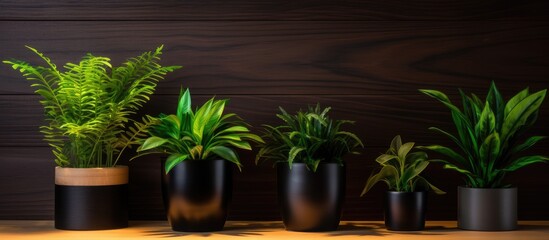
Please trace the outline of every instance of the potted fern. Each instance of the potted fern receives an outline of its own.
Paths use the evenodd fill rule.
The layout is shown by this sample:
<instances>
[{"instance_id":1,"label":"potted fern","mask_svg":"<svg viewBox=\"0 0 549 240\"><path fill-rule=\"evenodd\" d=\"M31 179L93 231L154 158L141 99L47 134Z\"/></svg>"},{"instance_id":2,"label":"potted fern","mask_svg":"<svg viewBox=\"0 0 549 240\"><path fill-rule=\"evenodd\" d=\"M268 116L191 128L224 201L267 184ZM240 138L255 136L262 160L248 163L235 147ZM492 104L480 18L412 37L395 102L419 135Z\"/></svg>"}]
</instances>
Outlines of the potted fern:
<instances>
[{"instance_id":1,"label":"potted fern","mask_svg":"<svg viewBox=\"0 0 549 240\"><path fill-rule=\"evenodd\" d=\"M429 128L446 136L452 140L458 147L457 151L447 147L438 145L427 146L422 148L443 154L447 159L435 161L444 164L444 168L456 171L464 175L466 185L458 187L458 226L463 229L474 230L511 230L517 228L517 188L504 182L504 177L509 173L530 164L549 161L548 157L539 155L525 156L516 156L521 152L530 148L546 137L540 136L534 136L523 139L524 132L536 122L540 107L546 95L546 90L531 93L528 88L521 91L506 102L504 100L493 81L484 102L474 94L468 96L460 90L463 105L461 109L454 105L444 93L433 90L419 90L423 93L438 100L450 109L457 134L457 136L435 127Z\"/></svg>"},{"instance_id":2,"label":"potted fern","mask_svg":"<svg viewBox=\"0 0 549 240\"><path fill-rule=\"evenodd\" d=\"M240 169L241 164L235 148L240 149L251 150L250 142L264 142L259 136L251 133L246 124L234 113L224 114L225 106L228 100L216 100L212 98L193 112L191 105L191 96L188 88L185 92L181 91L176 114L169 115L161 114L158 118L158 122L149 129L148 138L139 140L143 143L138 149L139 154L135 157L156 153L167 154L167 158L163 160L162 183L163 195L169 221L174 231L197 232L222 230L227 217L228 207L232 194L232 163Z\"/></svg>"},{"instance_id":3,"label":"potted fern","mask_svg":"<svg viewBox=\"0 0 549 240\"><path fill-rule=\"evenodd\" d=\"M288 114L284 109L280 108L281 114L276 115L285 123L278 126L265 125L264 143L258 144L261 148L256 158L256 165L261 160L268 160L276 162L278 187L278 200L281 207L283 221L287 230L298 231L327 231L336 230L339 224L345 192L346 177L343 156L348 153L358 154L355 149L364 145L355 134L341 130L342 125L353 122L344 120L331 120L328 115L330 108L322 108L318 105L314 107L309 107L307 111L299 111L294 115Z\"/></svg>"},{"instance_id":4,"label":"potted fern","mask_svg":"<svg viewBox=\"0 0 549 240\"><path fill-rule=\"evenodd\" d=\"M423 177L420 174L425 170L429 163L427 153L420 151L411 152L415 143L409 142L403 144L401 138L398 134L392 141L390 147L385 154L380 155L375 161L381 165L379 172L373 174L369 177L361 195L365 195L375 184L381 181L385 182L390 190L385 193L384 209L385 223L387 229L401 231L413 231L422 230L425 225L425 214L427 202L427 191L431 190L437 194L442 194L446 193L431 184Z\"/></svg>"},{"instance_id":5,"label":"potted fern","mask_svg":"<svg viewBox=\"0 0 549 240\"><path fill-rule=\"evenodd\" d=\"M145 131L148 125L152 124L151 119L145 118L143 123L133 121L130 116L146 102L154 91L157 83L166 74L180 67L178 66L164 67L158 64L162 51L161 45L155 51L146 52L139 56L128 60L119 67L112 67L109 58L86 54L79 63L68 63L63 66L63 70L59 70L51 60L32 47L27 47L45 62L46 66L36 66L20 60L12 60L2 61L22 73L24 77L31 81L36 93L42 97L40 103L44 106L46 124L39 128L45 136L45 140L51 147L57 166L55 170L55 227L59 229L86 230L109 229L127 227L128 223L127 202L128 167L117 165L125 149L136 143L135 137ZM134 127L125 128L131 122Z\"/></svg>"}]
</instances>

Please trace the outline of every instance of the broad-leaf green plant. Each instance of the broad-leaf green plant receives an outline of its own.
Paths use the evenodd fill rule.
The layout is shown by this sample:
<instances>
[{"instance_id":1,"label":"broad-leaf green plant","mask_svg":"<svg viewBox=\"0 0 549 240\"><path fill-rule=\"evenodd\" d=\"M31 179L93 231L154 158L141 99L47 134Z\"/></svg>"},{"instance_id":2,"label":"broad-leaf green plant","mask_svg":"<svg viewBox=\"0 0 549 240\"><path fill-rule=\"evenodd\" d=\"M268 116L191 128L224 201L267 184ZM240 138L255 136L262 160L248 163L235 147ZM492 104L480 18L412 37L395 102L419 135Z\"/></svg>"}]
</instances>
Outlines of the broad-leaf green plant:
<instances>
[{"instance_id":1,"label":"broad-leaf green plant","mask_svg":"<svg viewBox=\"0 0 549 240\"><path fill-rule=\"evenodd\" d=\"M162 80L166 74L180 68L180 66L171 66L163 67L159 63L162 52L162 46L151 52L146 52L139 56L129 59L120 66L116 67L112 66L109 58L88 54L83 57L79 63L67 63L60 69L46 56L34 48L26 47L36 54L45 62L45 66L33 65L27 62L18 60L7 60L2 62L10 65L16 70L20 71L25 78L31 81L36 93L42 97L40 103L44 106L46 124L40 127L41 132L45 135L45 141L51 146L57 165L64 167L86 168L93 167L112 167L116 165L124 150L135 144L138 136L145 134L147 128L154 123L154 119L145 117L142 122L135 121L130 118L140 107L149 100L149 96L154 92L158 81ZM134 127L127 127L130 123Z\"/></svg>"},{"instance_id":2,"label":"broad-leaf green plant","mask_svg":"<svg viewBox=\"0 0 549 240\"><path fill-rule=\"evenodd\" d=\"M341 127L345 124L355 123L353 121L343 120L333 120L329 118L328 114L330 107L322 109L319 104L314 107L309 106L307 111L300 110L294 115L289 114L281 107L279 107L282 113L275 115L285 123L278 126L264 125L264 135L265 143L259 144L260 149L256 157L256 165L261 161L286 162L291 169L293 163L305 163L308 169L316 172L318 165L322 162L336 163L343 164L343 156L348 153L359 154L356 150L359 147L363 147L361 140L353 133L341 130Z\"/></svg>"},{"instance_id":3,"label":"broad-leaf green plant","mask_svg":"<svg viewBox=\"0 0 549 240\"><path fill-rule=\"evenodd\" d=\"M427 167L429 165L428 156L424 151L412 151L416 143L412 142L403 143L399 134L392 140L390 147L385 154L381 154L375 161L380 164L381 168L377 173L373 174L369 177L365 186L361 194L361 196L365 195L375 184L381 181L386 183L390 191L404 192L425 191L431 190L437 194L444 194L444 192L430 183L423 177L420 175Z\"/></svg>"},{"instance_id":4,"label":"broad-leaf green plant","mask_svg":"<svg viewBox=\"0 0 549 240\"><path fill-rule=\"evenodd\" d=\"M429 129L447 136L459 147L457 151L447 147L438 145L426 146L422 148L437 152L445 156L449 160L434 160L444 164L444 168L450 169L464 174L467 187L480 188L499 188L509 186L503 182L504 175L530 164L549 161L549 157L538 155L516 157L519 153L532 147L539 141L545 139L545 136L532 136L520 142L522 136L536 121L539 113L539 109L546 95L547 89L531 93L528 88L521 91L506 102L498 90L493 81L484 102L476 94L466 95L463 91L459 90L462 102L462 110L454 105L444 93L434 90L419 90L425 94L436 99L449 108L458 135L455 135L435 127Z\"/></svg>"},{"instance_id":5,"label":"broad-leaf green plant","mask_svg":"<svg viewBox=\"0 0 549 240\"><path fill-rule=\"evenodd\" d=\"M193 160L206 160L223 159L231 162L235 164L240 168L242 164L234 148L247 150L251 150L251 146L249 142L264 142L260 137L250 132L248 125L235 114L231 113L224 114L225 107L228 100L216 100L212 98L193 112L191 105L191 95L188 89L185 91L181 90L176 113L170 115L160 114L158 118L158 123L152 126L148 133L148 138L142 140L142 144L137 150L139 154L136 157L142 156L147 154L160 153L168 154L165 166L165 172L167 173L178 164L184 161Z\"/></svg>"}]
</instances>

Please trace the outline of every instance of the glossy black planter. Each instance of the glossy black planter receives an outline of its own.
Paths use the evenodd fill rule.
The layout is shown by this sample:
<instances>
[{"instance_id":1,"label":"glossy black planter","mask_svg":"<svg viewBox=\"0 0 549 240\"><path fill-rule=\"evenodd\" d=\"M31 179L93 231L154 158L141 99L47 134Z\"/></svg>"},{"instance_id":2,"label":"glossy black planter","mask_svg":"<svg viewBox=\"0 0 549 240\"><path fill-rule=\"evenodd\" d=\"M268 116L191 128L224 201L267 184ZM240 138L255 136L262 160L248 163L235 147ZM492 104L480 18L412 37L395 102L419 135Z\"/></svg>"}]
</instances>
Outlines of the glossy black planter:
<instances>
[{"instance_id":1,"label":"glossy black planter","mask_svg":"<svg viewBox=\"0 0 549 240\"><path fill-rule=\"evenodd\" d=\"M403 192L387 191L385 197L385 211L384 215L385 219L385 225L388 230L401 231L415 231L422 230L425 225L425 214L427 203L427 192Z\"/></svg>"},{"instance_id":2,"label":"glossy black planter","mask_svg":"<svg viewBox=\"0 0 549 240\"><path fill-rule=\"evenodd\" d=\"M228 206L232 196L232 163L224 160L189 160L178 164L166 175L164 171L164 159L162 162L162 184L163 196L169 223L174 231L195 232L200 232L219 231L223 229L227 216L228 210Z\"/></svg>"},{"instance_id":3,"label":"glossy black planter","mask_svg":"<svg viewBox=\"0 0 549 240\"><path fill-rule=\"evenodd\" d=\"M458 187L458 227L467 230L490 231L502 231L513 230L517 228L517 188L504 188L494 189L476 188Z\"/></svg>"},{"instance_id":4,"label":"glossy black planter","mask_svg":"<svg viewBox=\"0 0 549 240\"><path fill-rule=\"evenodd\" d=\"M128 227L128 209L127 205L128 187L128 171L127 167L115 167L117 168L74 169L56 168L55 201L55 228L66 230L101 230L123 228ZM115 176L110 175L112 172Z\"/></svg>"},{"instance_id":5,"label":"glossy black planter","mask_svg":"<svg viewBox=\"0 0 549 240\"><path fill-rule=\"evenodd\" d=\"M317 171L313 172L307 169L305 164L301 163L293 163L291 171L287 163L277 163L278 199L281 208L283 221L287 230L296 231L332 231L337 229L339 225L344 198L346 181L345 167L335 163L323 163L319 165Z\"/></svg>"}]
</instances>

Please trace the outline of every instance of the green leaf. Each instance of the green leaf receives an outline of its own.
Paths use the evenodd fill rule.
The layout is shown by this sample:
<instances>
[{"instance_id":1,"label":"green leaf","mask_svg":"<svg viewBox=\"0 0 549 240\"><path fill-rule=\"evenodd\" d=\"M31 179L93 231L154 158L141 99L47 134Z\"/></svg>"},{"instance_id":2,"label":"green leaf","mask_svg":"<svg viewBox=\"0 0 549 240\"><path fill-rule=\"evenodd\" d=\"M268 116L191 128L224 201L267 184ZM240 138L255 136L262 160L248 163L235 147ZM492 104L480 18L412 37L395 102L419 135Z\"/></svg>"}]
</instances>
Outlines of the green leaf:
<instances>
[{"instance_id":1,"label":"green leaf","mask_svg":"<svg viewBox=\"0 0 549 240\"><path fill-rule=\"evenodd\" d=\"M153 149L162 145L169 141L166 139L154 136L146 139L144 143L139 147L137 151L139 152L147 150Z\"/></svg>"},{"instance_id":2,"label":"green leaf","mask_svg":"<svg viewBox=\"0 0 549 240\"><path fill-rule=\"evenodd\" d=\"M220 157L224 159L234 163L240 168L241 164L238 157L235 152L231 149L227 147L223 146L213 146L215 147L211 147L209 150L216 154Z\"/></svg>"},{"instance_id":3,"label":"green leaf","mask_svg":"<svg viewBox=\"0 0 549 240\"><path fill-rule=\"evenodd\" d=\"M538 142L547 138L546 136L533 136L529 138L528 138L525 142L517 146L513 147L513 148L511 151L512 154L521 152L528 149L533 146Z\"/></svg>"},{"instance_id":4,"label":"green leaf","mask_svg":"<svg viewBox=\"0 0 549 240\"><path fill-rule=\"evenodd\" d=\"M305 150L305 148L297 147L292 147L289 152L287 162L291 165L293 162L296 156L301 152Z\"/></svg>"},{"instance_id":5,"label":"green leaf","mask_svg":"<svg viewBox=\"0 0 549 240\"><path fill-rule=\"evenodd\" d=\"M402 144L402 145L398 150L398 156L401 161L403 161L405 160L407 155L413 147L415 143L411 142L409 142Z\"/></svg>"},{"instance_id":6,"label":"green leaf","mask_svg":"<svg viewBox=\"0 0 549 240\"><path fill-rule=\"evenodd\" d=\"M477 137L480 138L484 138L491 133L494 132L496 125L496 121L495 116L491 109L490 108L490 104L486 102L485 106L475 127L475 132Z\"/></svg>"},{"instance_id":7,"label":"green leaf","mask_svg":"<svg viewBox=\"0 0 549 240\"><path fill-rule=\"evenodd\" d=\"M445 194L447 193L441 190L435 186L433 185L424 178L420 176L418 176L414 184L414 189L417 189L417 187L416 185L420 184L424 186L425 186L426 190L431 190L436 194L440 194L438 195Z\"/></svg>"},{"instance_id":8,"label":"green leaf","mask_svg":"<svg viewBox=\"0 0 549 240\"><path fill-rule=\"evenodd\" d=\"M457 153L453 150L447 147L442 146L438 145L432 145L430 146L418 146L417 148L425 150L430 150L444 155L453 159L459 163L465 166L468 165L467 161L461 155Z\"/></svg>"},{"instance_id":9,"label":"green leaf","mask_svg":"<svg viewBox=\"0 0 549 240\"><path fill-rule=\"evenodd\" d=\"M391 142L390 147L395 153L396 154L398 154L398 150L400 149L402 144L402 140L400 135L398 135L394 137Z\"/></svg>"},{"instance_id":10,"label":"green leaf","mask_svg":"<svg viewBox=\"0 0 549 240\"><path fill-rule=\"evenodd\" d=\"M376 183L383 180L384 179L398 179L398 170L394 167L391 165L386 165L377 173L369 177L365 186L360 196L362 196L366 194Z\"/></svg>"},{"instance_id":11,"label":"green leaf","mask_svg":"<svg viewBox=\"0 0 549 240\"><path fill-rule=\"evenodd\" d=\"M536 113L544 99L546 94L546 90L542 90L526 97L517 103L510 111L506 116L503 124L502 129L501 137L506 140L513 135L525 124L532 114Z\"/></svg>"},{"instance_id":12,"label":"green leaf","mask_svg":"<svg viewBox=\"0 0 549 240\"><path fill-rule=\"evenodd\" d=\"M389 161L393 159L395 159L398 157L393 155L387 154L384 154L380 155L377 159L376 157L376 162L380 163L382 165Z\"/></svg>"},{"instance_id":13,"label":"green leaf","mask_svg":"<svg viewBox=\"0 0 549 240\"><path fill-rule=\"evenodd\" d=\"M491 171L498 158L500 151L501 144L499 136L500 135L496 132L487 137L483 143L482 143L479 154L482 161L482 165L481 166L485 174Z\"/></svg>"},{"instance_id":14,"label":"green leaf","mask_svg":"<svg viewBox=\"0 0 549 240\"><path fill-rule=\"evenodd\" d=\"M516 159L503 169L503 171L511 172L534 163L538 163L549 162L549 157L543 156L535 155L533 156L526 156Z\"/></svg>"},{"instance_id":15,"label":"green leaf","mask_svg":"<svg viewBox=\"0 0 549 240\"><path fill-rule=\"evenodd\" d=\"M165 166L165 172L166 174L171 171L171 169L181 162L187 159L189 155L185 154L174 153L174 154L169 155L166 161Z\"/></svg>"},{"instance_id":16,"label":"green leaf","mask_svg":"<svg viewBox=\"0 0 549 240\"><path fill-rule=\"evenodd\" d=\"M186 89L183 93L183 89L181 89L180 94L179 101L177 109L176 115L178 119L183 120L183 116L191 112L191 97L189 89Z\"/></svg>"},{"instance_id":17,"label":"green leaf","mask_svg":"<svg viewBox=\"0 0 549 240\"><path fill-rule=\"evenodd\" d=\"M406 169L400 178L400 183L401 181L402 185L406 185L410 182L421 173L421 172L425 170L429 163L428 161L421 161L416 165L412 165Z\"/></svg>"}]
</instances>

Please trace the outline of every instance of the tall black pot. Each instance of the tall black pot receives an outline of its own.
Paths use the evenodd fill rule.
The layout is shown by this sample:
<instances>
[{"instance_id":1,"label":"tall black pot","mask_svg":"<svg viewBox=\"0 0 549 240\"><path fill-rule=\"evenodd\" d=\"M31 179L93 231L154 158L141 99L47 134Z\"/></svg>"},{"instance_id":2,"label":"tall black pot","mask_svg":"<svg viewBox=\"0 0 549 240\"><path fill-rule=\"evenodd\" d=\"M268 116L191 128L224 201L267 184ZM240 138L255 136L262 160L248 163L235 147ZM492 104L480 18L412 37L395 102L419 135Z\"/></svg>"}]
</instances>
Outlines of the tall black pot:
<instances>
[{"instance_id":1,"label":"tall black pot","mask_svg":"<svg viewBox=\"0 0 549 240\"><path fill-rule=\"evenodd\" d=\"M287 230L296 231L332 231L337 229L339 225L344 200L346 180L345 167L335 163L321 163L316 172L307 169L306 165L302 163L293 163L291 170L287 163L277 163L278 199L281 208L283 221Z\"/></svg>"},{"instance_id":2,"label":"tall black pot","mask_svg":"<svg viewBox=\"0 0 549 240\"><path fill-rule=\"evenodd\" d=\"M232 163L219 159L221 160L190 160L184 161L178 164L166 175L164 166L165 160L162 160L162 186L163 196L169 223L174 231L195 232L202 232L219 231L223 229L225 222L227 218L228 208L232 195Z\"/></svg>"},{"instance_id":3,"label":"tall black pot","mask_svg":"<svg viewBox=\"0 0 549 240\"><path fill-rule=\"evenodd\" d=\"M513 230L517 228L517 188L500 188L496 189L482 188L469 188L460 186L458 189L458 227L467 230L490 231L500 231Z\"/></svg>"},{"instance_id":4,"label":"tall black pot","mask_svg":"<svg viewBox=\"0 0 549 240\"><path fill-rule=\"evenodd\" d=\"M427 192L423 191L419 192L405 192L387 191L385 197L385 211L384 215L386 228L390 230L401 231L415 231L422 230L425 225L425 214L427 203Z\"/></svg>"},{"instance_id":5,"label":"tall black pot","mask_svg":"<svg viewBox=\"0 0 549 240\"><path fill-rule=\"evenodd\" d=\"M55 172L55 228L66 230L104 230L109 229L124 228L128 226L128 209L127 205L128 189L128 166L118 166L107 168L68 168L56 167Z\"/></svg>"}]
</instances>

